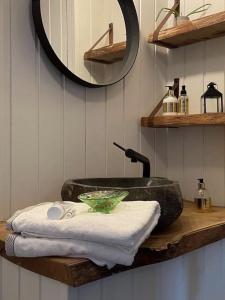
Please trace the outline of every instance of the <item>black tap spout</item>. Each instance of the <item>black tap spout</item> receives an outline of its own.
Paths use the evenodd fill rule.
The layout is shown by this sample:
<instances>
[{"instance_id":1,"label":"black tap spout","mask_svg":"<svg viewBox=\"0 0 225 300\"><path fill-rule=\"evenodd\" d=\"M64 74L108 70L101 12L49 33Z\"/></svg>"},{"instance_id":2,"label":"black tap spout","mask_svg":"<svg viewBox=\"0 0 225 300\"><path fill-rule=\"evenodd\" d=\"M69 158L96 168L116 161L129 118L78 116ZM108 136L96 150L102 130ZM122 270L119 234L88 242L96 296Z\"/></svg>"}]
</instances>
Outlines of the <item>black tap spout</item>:
<instances>
[{"instance_id":1,"label":"black tap spout","mask_svg":"<svg viewBox=\"0 0 225 300\"><path fill-rule=\"evenodd\" d=\"M148 178L150 178L150 162L148 158L137 152L131 149L126 149L119 145L120 144L114 143L113 144L120 149L125 152L126 157L130 158L132 163L136 163L139 162L143 164L143 177Z\"/></svg>"}]
</instances>

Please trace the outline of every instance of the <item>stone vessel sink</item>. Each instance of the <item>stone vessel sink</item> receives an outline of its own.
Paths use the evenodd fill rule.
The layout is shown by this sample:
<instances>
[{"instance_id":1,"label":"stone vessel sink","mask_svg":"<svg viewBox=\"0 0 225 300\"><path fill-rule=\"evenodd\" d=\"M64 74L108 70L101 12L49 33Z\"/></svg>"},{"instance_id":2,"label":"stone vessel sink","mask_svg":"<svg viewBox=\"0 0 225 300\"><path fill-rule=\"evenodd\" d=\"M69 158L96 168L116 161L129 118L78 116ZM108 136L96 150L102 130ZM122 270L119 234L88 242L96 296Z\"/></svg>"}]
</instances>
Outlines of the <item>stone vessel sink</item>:
<instances>
[{"instance_id":1,"label":"stone vessel sink","mask_svg":"<svg viewBox=\"0 0 225 300\"><path fill-rule=\"evenodd\" d=\"M88 192L99 190L126 190L129 192L129 196L124 201L136 201L140 200L145 201L155 200L159 202L161 207L161 216L158 224L157 229L165 228L174 222L180 215L183 209L183 202L182 195L180 189L179 183L163 178L154 177L152 178L101 178L81 179L69 180L65 182L62 188L61 194L63 201L68 201L79 202L78 195Z\"/></svg>"}]
</instances>

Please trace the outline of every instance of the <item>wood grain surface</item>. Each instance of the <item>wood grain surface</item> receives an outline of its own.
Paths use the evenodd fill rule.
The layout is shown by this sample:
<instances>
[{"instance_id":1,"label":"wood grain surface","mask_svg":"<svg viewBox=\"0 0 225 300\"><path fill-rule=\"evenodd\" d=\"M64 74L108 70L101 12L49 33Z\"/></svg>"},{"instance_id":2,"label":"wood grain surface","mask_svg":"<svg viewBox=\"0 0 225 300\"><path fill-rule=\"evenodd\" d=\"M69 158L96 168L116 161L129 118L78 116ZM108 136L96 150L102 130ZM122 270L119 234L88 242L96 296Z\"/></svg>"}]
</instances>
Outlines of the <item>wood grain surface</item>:
<instances>
[{"instance_id":1,"label":"wood grain surface","mask_svg":"<svg viewBox=\"0 0 225 300\"><path fill-rule=\"evenodd\" d=\"M122 42L120 43L116 43L112 45L107 46L96 49L91 50L85 53L84 55L84 59L90 61L98 62L100 63L111 64L115 62L123 60L124 56L125 56L126 46L126 42Z\"/></svg>"},{"instance_id":2,"label":"wood grain surface","mask_svg":"<svg viewBox=\"0 0 225 300\"><path fill-rule=\"evenodd\" d=\"M160 31L159 36L158 34L158 39L154 39L154 34L149 34L148 42L161 46L169 48L175 48L214 38L225 35L225 27L224 29L225 21L225 11L191 21L184 24L164 30Z\"/></svg>"},{"instance_id":3,"label":"wood grain surface","mask_svg":"<svg viewBox=\"0 0 225 300\"><path fill-rule=\"evenodd\" d=\"M209 113L207 114L198 114L183 116L161 116L149 117L145 117L141 119L141 125L142 127L163 128L174 127L179 128L177 127L198 126L206 126L211 125L224 126L225 124L225 113Z\"/></svg>"}]
</instances>

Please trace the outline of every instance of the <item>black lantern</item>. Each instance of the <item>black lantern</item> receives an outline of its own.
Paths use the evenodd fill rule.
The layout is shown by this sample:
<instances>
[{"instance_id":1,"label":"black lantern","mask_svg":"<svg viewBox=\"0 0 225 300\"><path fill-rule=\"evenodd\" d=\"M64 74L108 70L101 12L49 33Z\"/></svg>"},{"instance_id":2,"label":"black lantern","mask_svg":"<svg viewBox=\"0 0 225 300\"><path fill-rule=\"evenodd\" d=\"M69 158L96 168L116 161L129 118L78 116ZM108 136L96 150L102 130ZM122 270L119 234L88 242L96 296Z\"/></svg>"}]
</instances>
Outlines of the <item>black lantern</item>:
<instances>
[{"instance_id":1,"label":"black lantern","mask_svg":"<svg viewBox=\"0 0 225 300\"><path fill-rule=\"evenodd\" d=\"M201 100L201 113L222 113L224 109L223 102L223 94L216 89L215 87L217 84L212 82L208 84L208 90L202 95Z\"/></svg>"}]
</instances>

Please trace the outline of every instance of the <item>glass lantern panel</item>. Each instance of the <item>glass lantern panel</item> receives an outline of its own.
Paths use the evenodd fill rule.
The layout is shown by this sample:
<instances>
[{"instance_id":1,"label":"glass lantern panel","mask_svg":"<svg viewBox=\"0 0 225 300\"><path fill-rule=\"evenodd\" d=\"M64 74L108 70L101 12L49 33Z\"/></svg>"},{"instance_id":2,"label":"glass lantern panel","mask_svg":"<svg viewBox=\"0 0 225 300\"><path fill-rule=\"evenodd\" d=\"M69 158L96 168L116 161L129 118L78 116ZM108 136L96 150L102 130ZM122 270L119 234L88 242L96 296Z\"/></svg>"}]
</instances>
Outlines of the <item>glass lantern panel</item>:
<instances>
[{"instance_id":1,"label":"glass lantern panel","mask_svg":"<svg viewBox=\"0 0 225 300\"><path fill-rule=\"evenodd\" d=\"M215 113L220 112L222 111L221 104L221 99L213 98L206 98L206 113ZM202 99L202 102L201 113L204 113L204 99ZM218 107L217 105L218 102Z\"/></svg>"}]
</instances>

